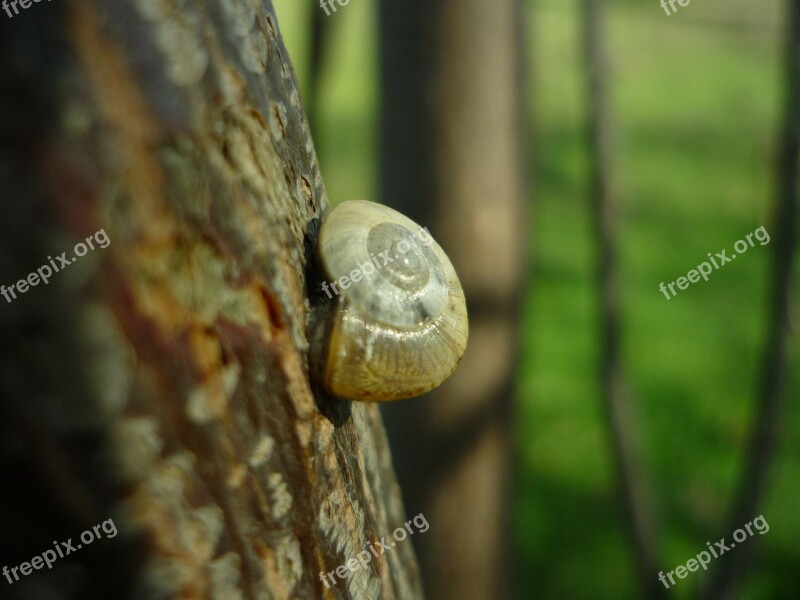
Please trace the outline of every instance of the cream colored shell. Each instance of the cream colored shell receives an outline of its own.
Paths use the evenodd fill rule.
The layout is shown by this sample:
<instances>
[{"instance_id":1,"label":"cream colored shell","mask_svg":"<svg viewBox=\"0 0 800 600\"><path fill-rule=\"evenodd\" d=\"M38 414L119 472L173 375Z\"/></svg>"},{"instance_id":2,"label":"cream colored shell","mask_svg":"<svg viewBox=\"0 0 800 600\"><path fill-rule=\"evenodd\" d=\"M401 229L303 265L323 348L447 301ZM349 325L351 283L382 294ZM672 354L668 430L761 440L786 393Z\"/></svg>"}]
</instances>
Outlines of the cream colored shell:
<instances>
[{"instance_id":1,"label":"cream colored shell","mask_svg":"<svg viewBox=\"0 0 800 600\"><path fill-rule=\"evenodd\" d=\"M376 203L357 200L342 203L332 210L323 223L319 239L320 258L333 293L338 292L337 304L330 330L323 377L325 388L334 395L352 400L387 401L415 396L435 388L454 371L464 352L468 336L468 323L464 294L454 268L441 248L423 228L396 211Z\"/></svg>"}]
</instances>

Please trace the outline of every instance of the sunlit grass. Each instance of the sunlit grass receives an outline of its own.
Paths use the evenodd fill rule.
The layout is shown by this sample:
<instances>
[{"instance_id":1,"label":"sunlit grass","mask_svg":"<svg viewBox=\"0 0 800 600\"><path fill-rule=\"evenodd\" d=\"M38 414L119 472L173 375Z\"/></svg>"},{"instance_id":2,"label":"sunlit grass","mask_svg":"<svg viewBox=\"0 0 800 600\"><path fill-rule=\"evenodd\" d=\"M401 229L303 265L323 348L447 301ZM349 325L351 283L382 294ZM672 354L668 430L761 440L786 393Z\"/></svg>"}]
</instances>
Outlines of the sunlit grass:
<instances>
[{"instance_id":1,"label":"sunlit grass","mask_svg":"<svg viewBox=\"0 0 800 600\"><path fill-rule=\"evenodd\" d=\"M665 571L695 555L707 542L731 533L721 529L750 428L765 323L767 270L771 246L757 246L668 302L657 284L672 281L761 225L770 225L774 137L780 97L779 26L783 21L776 0L697 0L668 18L655 3L613 2L608 31L614 66L609 78L616 135L615 177L619 192L621 282L624 302L624 353L643 464L653 487ZM537 186L531 193L530 286L524 309L524 349L518 387L515 533L518 598L638 598L631 554L614 494L607 434L596 384L598 353L593 243L588 199L584 80L579 7L577 0L540 0L527 4L531 111L536 133L530 165ZM331 28L315 138L328 191L334 201L356 197L375 198L377 78L375 2L352 2L326 19ZM764 512L772 529L757 540L763 549L742 597L748 600L787 597L799 559L800 512L795 509L800 488L800 389L795 375L782 425L784 436ZM302 83L307 81L308 16L316 5L276 0L280 23ZM695 574L675 587L676 597L688 597L703 580ZM792 374L800 371L798 340L792 338Z\"/></svg>"},{"instance_id":2,"label":"sunlit grass","mask_svg":"<svg viewBox=\"0 0 800 600\"><path fill-rule=\"evenodd\" d=\"M625 313L625 354L643 464L652 482L662 538L663 567L672 568L697 553L707 538L730 534L719 530L741 462L741 450L749 433L764 324L769 247L759 245L669 301L657 290L660 281L672 281L706 259L706 253L728 248L759 226L770 224L772 151L779 85L776 31L731 29L714 23L684 23L626 5L611 12L609 38L615 64L609 78L616 137L615 176L619 191L621 269ZM520 599L532 588L548 590L542 597L632 598L635 581L619 514L613 510L601 518L580 499L590 496L601 506L613 507L612 482L604 426L593 370L597 360L596 293L592 286L594 257L587 214L582 64L577 4L546 2L533 15L534 96L538 182L533 250L534 276L526 314L527 339L519 397L520 479L518 496ZM797 524L789 503L772 494L769 504L775 521ZM768 580L760 579L747 588L746 598L771 598ZM578 570L558 568L565 555L589 561ZM701 581L700 575L676 588L677 597L686 597ZM585 549L588 538L608 539L602 555ZM797 455L783 455L781 463L797 464ZM608 556L614 556L621 565L609 572Z\"/></svg>"}]
</instances>

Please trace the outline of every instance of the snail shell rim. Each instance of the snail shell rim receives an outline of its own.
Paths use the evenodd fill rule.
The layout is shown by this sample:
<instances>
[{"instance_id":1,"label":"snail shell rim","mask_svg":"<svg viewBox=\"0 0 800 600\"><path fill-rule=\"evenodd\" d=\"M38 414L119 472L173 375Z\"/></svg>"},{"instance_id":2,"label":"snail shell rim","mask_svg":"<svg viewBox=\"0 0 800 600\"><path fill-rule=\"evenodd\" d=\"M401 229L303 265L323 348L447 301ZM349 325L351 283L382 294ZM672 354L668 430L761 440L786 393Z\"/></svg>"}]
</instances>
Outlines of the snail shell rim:
<instances>
[{"instance_id":1,"label":"snail shell rim","mask_svg":"<svg viewBox=\"0 0 800 600\"><path fill-rule=\"evenodd\" d=\"M366 309L363 303L354 301L351 288L339 290L334 320L329 330L323 378L324 387L333 395L353 400L380 402L412 397L426 392L438 386L455 371L465 351L468 337L468 320L463 290L450 260L432 236L427 244L437 261L445 280L445 298L440 313L410 326L388 321ZM325 252L330 249L330 236L336 235L343 223L355 216L363 217L359 223L367 230L382 222L396 223L412 232L424 230L417 223L393 209L366 200L350 200L336 206L323 222L320 232L319 253L324 272L333 281L350 273L346 259L341 260L341 266L331 264L331 256Z\"/></svg>"}]
</instances>

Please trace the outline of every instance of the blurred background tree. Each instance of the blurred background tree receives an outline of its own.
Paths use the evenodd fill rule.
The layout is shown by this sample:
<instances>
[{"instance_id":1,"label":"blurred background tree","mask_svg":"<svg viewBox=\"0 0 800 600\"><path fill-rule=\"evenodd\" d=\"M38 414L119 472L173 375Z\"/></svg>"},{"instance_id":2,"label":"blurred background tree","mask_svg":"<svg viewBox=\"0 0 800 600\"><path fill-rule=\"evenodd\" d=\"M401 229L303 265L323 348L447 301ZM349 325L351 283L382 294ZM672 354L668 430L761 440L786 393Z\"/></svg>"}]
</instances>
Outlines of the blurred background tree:
<instances>
[{"instance_id":1,"label":"blurred background tree","mask_svg":"<svg viewBox=\"0 0 800 600\"><path fill-rule=\"evenodd\" d=\"M382 407L407 511L411 514L422 512L438 526L415 542L428 597L444 600L470 598L505 598L509 590L511 429L510 412L516 359L524 262L524 183L523 144L521 3L516 0L407 0L403 2L380 1L380 199L428 227L453 261L468 299L470 342L458 371L437 390L412 400Z\"/></svg>"},{"instance_id":2,"label":"blurred background tree","mask_svg":"<svg viewBox=\"0 0 800 600\"><path fill-rule=\"evenodd\" d=\"M776 151L792 116L784 107L788 91L785 48L788 1L705 0L692 2L670 17L657 4L618 0L605 4L604 34L612 67L605 77L608 109L613 118L619 296L621 303L619 350L635 415L636 457L651 487L653 518L659 529L654 551L658 568L670 571L725 535L730 540L749 456L765 442L755 433L766 379L766 351L772 344L778 242L798 227L792 212L777 213ZM521 345L514 406L513 533L505 550L514 567L516 598L640 598L634 551L616 491L616 471L597 374L602 344L596 277L596 225L589 200L592 187L592 144L585 134L589 118L583 3L576 0L540 0L521 3L528 85L525 132L533 142L524 175L535 182L536 204L530 186L525 197L529 218L522 222L528 249L516 261L523 274ZM363 0L342 7L324 19L315 88L303 90L318 105L313 130L327 189L334 202L358 197L389 201L382 178L381 85L391 74L381 73L381 29L391 26L375 0ZM785 320L779 325L785 349L785 381L768 463L762 474L757 512L769 522L770 532L748 540L752 554L737 583L737 599L796 598L800 560L800 405L796 264L783 258L784 271L793 274L794 287L785 287ZM671 281L764 224L773 238L668 301L658 290L659 282ZM319 4L279 0L276 9L295 66L308 86L312 15ZM690 598L707 592L711 577L729 568L720 560L669 589L671 597ZM463 241L437 229L436 209L431 206L431 228L450 253L467 238L468 229L458 231ZM399 471L404 455L417 439L392 446ZM423 173L406 173L408 189L424 189ZM444 463L445 456L427 455L425 473ZM464 515L459 525L467 530L488 526ZM443 588L454 581L453 573L439 572ZM421 53L427 40L410 40L409 47ZM424 543L438 525L432 517L430 532L413 540ZM483 195L489 214L494 197ZM497 151L486 142L486 158ZM476 484L475 501L484 494Z\"/></svg>"}]
</instances>

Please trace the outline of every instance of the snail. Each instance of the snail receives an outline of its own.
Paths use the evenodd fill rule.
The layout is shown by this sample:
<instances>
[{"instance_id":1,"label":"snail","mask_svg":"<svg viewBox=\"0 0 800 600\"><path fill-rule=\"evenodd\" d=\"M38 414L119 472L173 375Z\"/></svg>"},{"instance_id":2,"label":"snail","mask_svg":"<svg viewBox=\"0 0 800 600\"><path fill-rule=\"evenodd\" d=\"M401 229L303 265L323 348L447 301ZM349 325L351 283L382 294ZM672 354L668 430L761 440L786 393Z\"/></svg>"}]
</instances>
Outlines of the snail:
<instances>
[{"instance_id":1,"label":"snail","mask_svg":"<svg viewBox=\"0 0 800 600\"><path fill-rule=\"evenodd\" d=\"M397 211L373 202L354 200L344 202L333 209L322 223L318 243L319 260L328 279L320 287L335 304L327 317L316 371L325 389L335 396L352 400L383 402L416 396L435 388L452 374L464 353L468 336L468 323L464 293L450 260L426 230Z\"/></svg>"}]
</instances>

